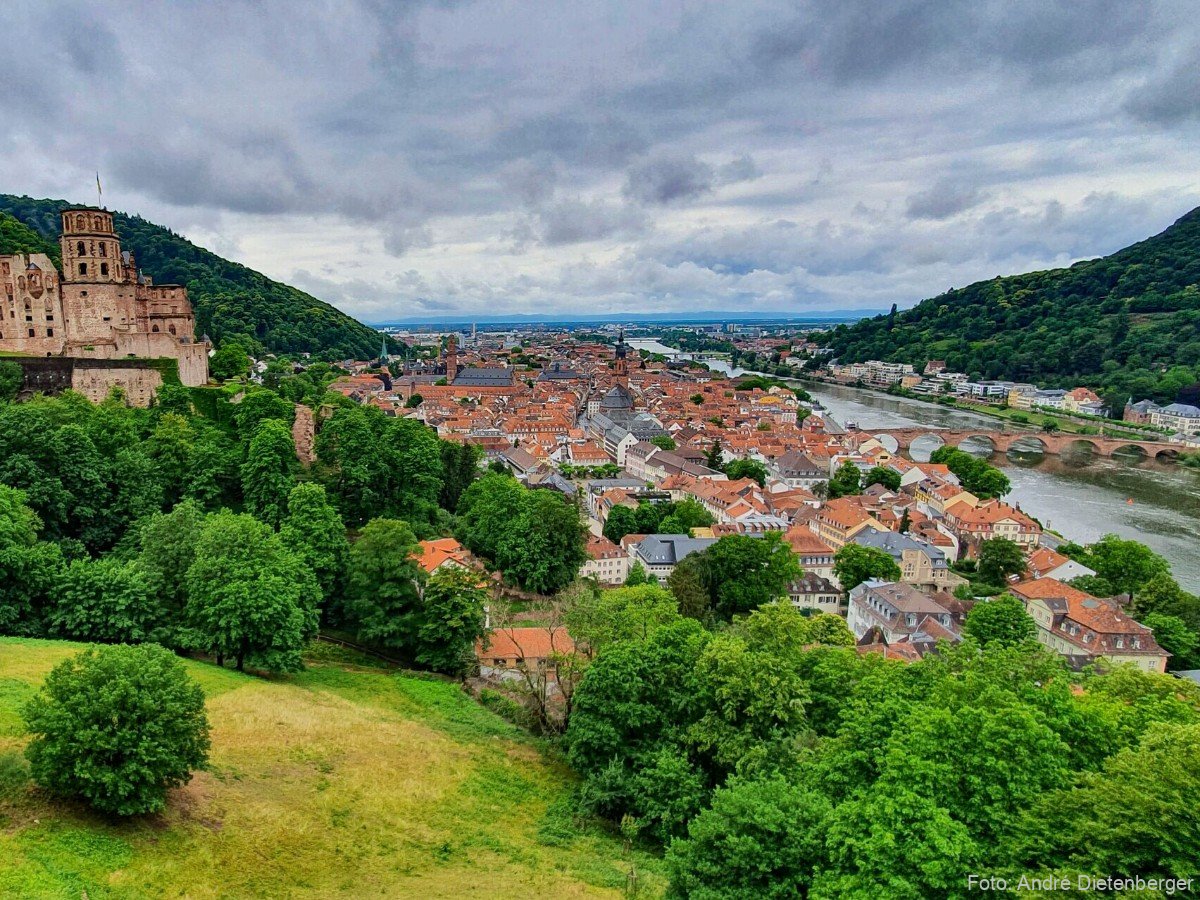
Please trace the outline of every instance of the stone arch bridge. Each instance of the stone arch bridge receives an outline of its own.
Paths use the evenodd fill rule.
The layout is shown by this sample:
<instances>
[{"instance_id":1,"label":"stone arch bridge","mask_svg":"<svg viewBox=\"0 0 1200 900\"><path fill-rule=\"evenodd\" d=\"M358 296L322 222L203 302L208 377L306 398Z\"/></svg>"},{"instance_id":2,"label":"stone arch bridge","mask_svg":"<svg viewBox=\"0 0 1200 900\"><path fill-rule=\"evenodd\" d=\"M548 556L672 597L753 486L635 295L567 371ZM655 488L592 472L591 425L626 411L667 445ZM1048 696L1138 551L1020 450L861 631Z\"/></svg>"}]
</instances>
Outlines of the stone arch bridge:
<instances>
[{"instance_id":1,"label":"stone arch bridge","mask_svg":"<svg viewBox=\"0 0 1200 900\"><path fill-rule=\"evenodd\" d=\"M879 439L890 452L908 452L914 442L926 438L932 439L940 445L958 447L965 441L973 439L978 443L990 444L993 453L1006 453L1017 445L1017 449L1040 449L1045 455L1060 455L1071 449L1089 449L1097 456L1110 457L1120 451L1144 455L1148 458L1170 459L1179 456L1180 445L1162 441L1147 441L1089 435L1048 433L1029 431L1004 432L977 429L893 428L889 429L859 429L863 432ZM893 450L886 438L891 438L897 447Z\"/></svg>"}]
</instances>

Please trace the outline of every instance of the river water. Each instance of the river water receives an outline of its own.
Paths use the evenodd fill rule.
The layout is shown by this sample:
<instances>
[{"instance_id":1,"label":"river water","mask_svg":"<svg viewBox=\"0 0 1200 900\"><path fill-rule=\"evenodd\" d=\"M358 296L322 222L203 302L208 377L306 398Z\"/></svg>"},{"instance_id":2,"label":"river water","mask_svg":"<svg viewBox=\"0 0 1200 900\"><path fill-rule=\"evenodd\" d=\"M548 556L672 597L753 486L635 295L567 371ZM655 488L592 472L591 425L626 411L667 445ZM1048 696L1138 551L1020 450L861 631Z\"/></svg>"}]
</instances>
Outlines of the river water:
<instances>
[{"instance_id":1,"label":"river water","mask_svg":"<svg viewBox=\"0 0 1200 900\"><path fill-rule=\"evenodd\" d=\"M990 461L1004 469L1013 486L1007 500L1069 539L1086 544L1109 532L1142 542L1168 559L1178 582L1191 592L1200 591L1200 471L1168 463L1092 457L1043 457L1030 454L992 454ZM839 423L854 422L864 431L917 426L956 428L986 426L990 431L1005 430L1003 423L993 418L929 403L846 386L804 383L804 387ZM633 347L676 356L676 352L654 341L629 341ZM705 360L711 368L729 373L729 365L719 360Z\"/></svg>"}]
</instances>

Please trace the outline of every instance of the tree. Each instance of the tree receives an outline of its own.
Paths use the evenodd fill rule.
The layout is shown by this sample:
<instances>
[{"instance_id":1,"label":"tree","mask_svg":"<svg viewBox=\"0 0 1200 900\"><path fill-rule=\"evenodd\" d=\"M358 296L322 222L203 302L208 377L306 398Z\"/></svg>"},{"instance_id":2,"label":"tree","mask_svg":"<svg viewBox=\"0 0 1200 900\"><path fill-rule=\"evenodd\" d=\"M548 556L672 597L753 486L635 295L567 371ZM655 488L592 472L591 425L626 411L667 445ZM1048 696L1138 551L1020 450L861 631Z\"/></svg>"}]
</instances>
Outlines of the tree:
<instances>
[{"instance_id":1,"label":"tree","mask_svg":"<svg viewBox=\"0 0 1200 900\"><path fill-rule=\"evenodd\" d=\"M635 561L630 568L624 583L624 587L633 587L648 584L652 580L645 568L640 561ZM655 583L658 580L654 579Z\"/></svg>"},{"instance_id":2,"label":"tree","mask_svg":"<svg viewBox=\"0 0 1200 900\"><path fill-rule=\"evenodd\" d=\"M910 513L908 507L904 507L897 529L898 533L905 534L908 532L911 526Z\"/></svg>"},{"instance_id":3,"label":"tree","mask_svg":"<svg viewBox=\"0 0 1200 900\"><path fill-rule=\"evenodd\" d=\"M677 564L667 579L668 588L676 600L678 609L682 616L706 622L712 611L712 603L710 593L704 582L703 567L700 554L694 554L685 558Z\"/></svg>"},{"instance_id":4,"label":"tree","mask_svg":"<svg viewBox=\"0 0 1200 900\"><path fill-rule=\"evenodd\" d=\"M967 615L963 627L964 632L977 640L982 647L1019 645L1033 639L1036 634L1035 622L1026 611L1022 602L1011 594L1005 594L998 597L977 602Z\"/></svg>"},{"instance_id":5,"label":"tree","mask_svg":"<svg viewBox=\"0 0 1200 900\"><path fill-rule=\"evenodd\" d=\"M901 484L901 474L892 469L881 466L875 466L867 472L863 482L864 487L868 487L874 484L879 484L893 492L899 491Z\"/></svg>"},{"instance_id":6,"label":"tree","mask_svg":"<svg viewBox=\"0 0 1200 900\"><path fill-rule=\"evenodd\" d=\"M340 588L343 581L349 548L344 525L336 510L328 500L324 487L313 482L295 485L288 497L287 515L280 528L280 538L284 546L294 553L313 573L327 602Z\"/></svg>"},{"instance_id":7,"label":"tree","mask_svg":"<svg viewBox=\"0 0 1200 900\"><path fill-rule=\"evenodd\" d=\"M875 579L887 582L900 581L901 571L891 554L878 548L847 543L835 555L833 571L844 591L848 592L864 582Z\"/></svg>"},{"instance_id":8,"label":"tree","mask_svg":"<svg viewBox=\"0 0 1200 900\"><path fill-rule=\"evenodd\" d=\"M474 644L485 635L485 609L487 594L481 585L483 579L479 573L455 566L445 566L429 578L422 595L418 617L415 659L419 663L437 671L452 675L458 675L468 671L474 662Z\"/></svg>"},{"instance_id":9,"label":"tree","mask_svg":"<svg viewBox=\"0 0 1200 900\"><path fill-rule=\"evenodd\" d=\"M1152 630L1156 641L1162 648L1172 655L1171 671L1196 669L1197 658L1194 654L1200 643L1200 635L1190 629L1180 617L1151 613L1142 619L1141 623Z\"/></svg>"},{"instance_id":10,"label":"tree","mask_svg":"<svg viewBox=\"0 0 1200 900\"><path fill-rule=\"evenodd\" d=\"M1169 576L1170 572L1169 565L1165 559L1137 541L1123 539L1114 534L1108 534L1086 548L1086 556L1082 561L1119 591L1135 597L1142 586L1156 577Z\"/></svg>"},{"instance_id":11,"label":"tree","mask_svg":"<svg viewBox=\"0 0 1200 900\"><path fill-rule=\"evenodd\" d=\"M296 482L295 473L298 466L295 446L290 429L284 423L274 419L266 419L258 425L250 442L246 459L241 468L242 488L247 510L261 520L274 527L279 526L287 510L288 497Z\"/></svg>"},{"instance_id":12,"label":"tree","mask_svg":"<svg viewBox=\"0 0 1200 900\"><path fill-rule=\"evenodd\" d=\"M824 860L824 823L833 809L828 799L819 793L802 788L789 779L778 776L755 780L735 779L714 793L711 806L690 821L686 838L673 842L666 856L672 897L736 898L746 897L785 898L807 896L813 874Z\"/></svg>"},{"instance_id":13,"label":"tree","mask_svg":"<svg viewBox=\"0 0 1200 900\"><path fill-rule=\"evenodd\" d=\"M987 583L1002 585L1008 581L1009 577L1022 575L1026 570L1027 564L1023 553L1019 545L1007 538L992 538L982 542L979 549L977 571L980 578Z\"/></svg>"},{"instance_id":14,"label":"tree","mask_svg":"<svg viewBox=\"0 0 1200 900\"><path fill-rule=\"evenodd\" d=\"M696 393L689 398L691 403L698 406L704 404L704 398L702 394Z\"/></svg>"},{"instance_id":15,"label":"tree","mask_svg":"<svg viewBox=\"0 0 1200 900\"><path fill-rule=\"evenodd\" d=\"M529 491L522 487L522 501L519 514L508 524L497 548L495 562L501 570L515 577L525 589L541 593L552 593L570 584L587 558L585 529L577 508L556 492L544 490Z\"/></svg>"},{"instance_id":16,"label":"tree","mask_svg":"<svg viewBox=\"0 0 1200 900\"><path fill-rule=\"evenodd\" d=\"M33 737L26 750L35 782L59 795L79 797L104 813L126 816L160 811L165 806L167 789L187 783L193 770L205 764L209 743L203 693L173 654L157 645L115 646L88 649L53 668L40 691L24 708L24 718Z\"/></svg>"},{"instance_id":17,"label":"tree","mask_svg":"<svg viewBox=\"0 0 1200 900\"><path fill-rule=\"evenodd\" d=\"M50 625L55 635L76 641L110 643L135 643L146 640L158 617L157 603L152 598L148 581L140 564L122 561L110 556L98 559L82 559L71 562L60 575L55 596L56 604L50 615Z\"/></svg>"},{"instance_id":18,"label":"tree","mask_svg":"<svg viewBox=\"0 0 1200 900\"><path fill-rule=\"evenodd\" d=\"M720 617L727 620L737 613L744 613L786 596L788 585L801 575L801 569L790 547L778 532L769 532L760 538L743 535L731 535L721 538L703 552L703 573L713 601L713 611Z\"/></svg>"},{"instance_id":19,"label":"tree","mask_svg":"<svg viewBox=\"0 0 1200 900\"><path fill-rule=\"evenodd\" d=\"M230 343L222 345L210 358L209 369L212 378L220 381L224 381L246 375L250 367L250 358L244 349L239 345Z\"/></svg>"},{"instance_id":20,"label":"tree","mask_svg":"<svg viewBox=\"0 0 1200 900\"><path fill-rule=\"evenodd\" d=\"M661 434L651 438L650 443L666 451L674 451L677 447L677 443L668 434Z\"/></svg>"},{"instance_id":21,"label":"tree","mask_svg":"<svg viewBox=\"0 0 1200 900\"><path fill-rule=\"evenodd\" d=\"M724 471L731 480L746 478L751 479L764 487L769 474L764 464L757 460L745 458L743 459L734 459L725 466Z\"/></svg>"},{"instance_id":22,"label":"tree","mask_svg":"<svg viewBox=\"0 0 1200 900\"><path fill-rule=\"evenodd\" d=\"M611 509L604 525L603 532L604 537L617 544L628 534L637 532L636 510L628 506L618 505Z\"/></svg>"},{"instance_id":23,"label":"tree","mask_svg":"<svg viewBox=\"0 0 1200 900\"><path fill-rule=\"evenodd\" d=\"M0 484L0 634L37 635L42 633L44 616L52 603L64 563L62 551L58 545L37 541L41 522L37 515L25 504L25 493Z\"/></svg>"},{"instance_id":24,"label":"tree","mask_svg":"<svg viewBox=\"0 0 1200 900\"><path fill-rule=\"evenodd\" d=\"M1011 490L1011 483L1005 474L984 460L962 450L948 446L943 446L934 451L929 458L931 462L948 466L958 479L963 489L980 498L996 498L1004 496Z\"/></svg>"},{"instance_id":25,"label":"tree","mask_svg":"<svg viewBox=\"0 0 1200 900\"><path fill-rule=\"evenodd\" d=\"M478 556L495 562L501 543L524 506L525 490L517 480L506 474L488 473L473 483L462 493L457 509L456 535L462 543Z\"/></svg>"},{"instance_id":26,"label":"tree","mask_svg":"<svg viewBox=\"0 0 1200 900\"><path fill-rule=\"evenodd\" d=\"M156 599L156 615L150 623L150 639L175 649L190 646L184 619L187 600L186 574L195 557L195 549L205 517L197 502L188 500L178 504L168 513L158 513L145 522L139 531L140 553L138 559L151 595Z\"/></svg>"},{"instance_id":27,"label":"tree","mask_svg":"<svg viewBox=\"0 0 1200 900\"><path fill-rule=\"evenodd\" d=\"M456 510L463 491L473 483L479 473L480 449L472 444L459 444L447 441L440 441L440 451L443 473L443 482L438 502L443 509L452 511Z\"/></svg>"},{"instance_id":28,"label":"tree","mask_svg":"<svg viewBox=\"0 0 1200 900\"><path fill-rule=\"evenodd\" d=\"M705 464L707 468L717 471L723 471L724 457L724 452L719 438L715 438L709 447L705 455Z\"/></svg>"},{"instance_id":29,"label":"tree","mask_svg":"<svg viewBox=\"0 0 1200 900\"><path fill-rule=\"evenodd\" d=\"M10 360L0 360L0 402L10 402L16 399L24 380L24 374L20 365Z\"/></svg>"},{"instance_id":30,"label":"tree","mask_svg":"<svg viewBox=\"0 0 1200 900\"><path fill-rule=\"evenodd\" d=\"M853 463L848 461L841 464L833 476L827 483L827 495L829 499L836 499L840 497L858 494L861 490L860 469Z\"/></svg>"},{"instance_id":31,"label":"tree","mask_svg":"<svg viewBox=\"0 0 1200 900\"><path fill-rule=\"evenodd\" d=\"M414 652L419 621L418 613L423 572L416 561L420 548L417 538L408 524L400 520L376 519L369 522L350 549L345 597L345 618L360 640L409 655Z\"/></svg>"},{"instance_id":32,"label":"tree","mask_svg":"<svg viewBox=\"0 0 1200 900\"><path fill-rule=\"evenodd\" d=\"M418 407L423 403L424 399L422 395L418 393L412 393L405 403L405 408L412 409Z\"/></svg>"},{"instance_id":33,"label":"tree","mask_svg":"<svg viewBox=\"0 0 1200 900\"><path fill-rule=\"evenodd\" d=\"M320 589L314 576L299 558L287 550L269 526L249 516L224 511L208 516L199 532L194 558L186 574L187 597L186 618L200 646L214 654L221 665L226 657L233 657L240 671L246 662L275 673L302 669L301 650L317 632Z\"/></svg>"},{"instance_id":34,"label":"tree","mask_svg":"<svg viewBox=\"0 0 1200 900\"><path fill-rule=\"evenodd\" d=\"M618 641L644 641L659 626L677 621L679 617L675 599L668 591L656 584L643 584L608 590L582 591L572 598L565 611L564 620L577 646L585 647L592 656Z\"/></svg>"}]
</instances>

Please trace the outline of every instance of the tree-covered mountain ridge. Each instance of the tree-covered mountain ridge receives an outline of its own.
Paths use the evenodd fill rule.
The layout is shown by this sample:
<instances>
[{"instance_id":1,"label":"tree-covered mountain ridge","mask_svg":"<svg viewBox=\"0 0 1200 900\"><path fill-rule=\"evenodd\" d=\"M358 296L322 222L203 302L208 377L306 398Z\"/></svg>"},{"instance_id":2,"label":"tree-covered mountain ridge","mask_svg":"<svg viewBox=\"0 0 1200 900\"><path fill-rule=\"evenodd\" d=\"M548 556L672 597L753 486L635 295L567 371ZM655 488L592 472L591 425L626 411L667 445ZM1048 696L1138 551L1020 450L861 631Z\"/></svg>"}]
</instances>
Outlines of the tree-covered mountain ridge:
<instances>
[{"instance_id":1,"label":"tree-covered mountain ridge","mask_svg":"<svg viewBox=\"0 0 1200 900\"><path fill-rule=\"evenodd\" d=\"M139 267L158 283L185 284L197 318L197 334L208 334L217 342L240 338L250 352L300 353L309 352L330 358L371 358L379 353L380 334L325 302L196 245L168 229L136 216L114 211L115 227L123 248L134 251ZM0 253L38 251L33 235L59 265L60 210L78 205L66 201L0 194Z\"/></svg>"},{"instance_id":2,"label":"tree-covered mountain ridge","mask_svg":"<svg viewBox=\"0 0 1200 900\"><path fill-rule=\"evenodd\" d=\"M1033 382L1045 386L1071 387L1085 385L1100 389L1111 401L1148 397L1164 402L1174 400L1183 388L1200 380L1200 211L1197 207L1161 233L1104 257L1078 262L1070 267L988 279L923 301L914 307L835 328L826 340L842 363L878 359L923 365L931 359L945 360L949 368L975 377Z\"/></svg>"}]
</instances>

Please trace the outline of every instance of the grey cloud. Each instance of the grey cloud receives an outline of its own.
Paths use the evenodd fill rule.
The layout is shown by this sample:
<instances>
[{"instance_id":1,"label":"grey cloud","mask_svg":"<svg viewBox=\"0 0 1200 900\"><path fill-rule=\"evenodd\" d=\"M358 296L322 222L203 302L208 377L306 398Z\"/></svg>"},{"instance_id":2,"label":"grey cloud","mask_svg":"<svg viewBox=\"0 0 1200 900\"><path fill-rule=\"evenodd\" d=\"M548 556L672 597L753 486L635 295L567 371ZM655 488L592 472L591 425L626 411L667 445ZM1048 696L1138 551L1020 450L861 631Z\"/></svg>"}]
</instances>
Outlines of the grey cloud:
<instances>
[{"instance_id":1,"label":"grey cloud","mask_svg":"<svg viewBox=\"0 0 1200 900\"><path fill-rule=\"evenodd\" d=\"M911 219L930 219L941 220L949 218L978 205L985 199L985 194L976 187L962 184L949 180L940 180L926 190L912 195L908 198L906 216Z\"/></svg>"},{"instance_id":2,"label":"grey cloud","mask_svg":"<svg viewBox=\"0 0 1200 900\"><path fill-rule=\"evenodd\" d=\"M624 189L625 195L642 202L661 205L679 201L693 200L710 192L713 188L716 173L711 166L693 156L685 157L661 157L640 162L629 171Z\"/></svg>"},{"instance_id":3,"label":"grey cloud","mask_svg":"<svg viewBox=\"0 0 1200 900\"><path fill-rule=\"evenodd\" d=\"M565 198L552 203L539 212L540 234L544 243L551 245L564 245L595 241L619 235L629 236L640 233L646 226L645 217L636 209L626 205L600 200L586 201L576 198Z\"/></svg>"},{"instance_id":4,"label":"grey cloud","mask_svg":"<svg viewBox=\"0 0 1200 900\"><path fill-rule=\"evenodd\" d=\"M971 278L1105 252L1167 225L1200 190L1193 147L1200 136L1200 23L1191 0L805 0L758 0L713 6L638 4L608 0L565 6L549 18L537 4L344 0L332 16L325 7L282 0L217 4L18 0L0 5L0 109L0 190L88 200L94 168L104 176L106 201L185 231L281 278L294 271L325 273L331 257L356 262L353 290L312 281L314 291L378 321L390 305L442 303L461 309L691 307L711 304L868 304L883 296L917 298Z\"/></svg>"}]
</instances>

